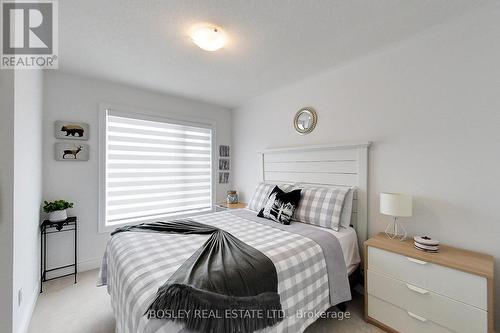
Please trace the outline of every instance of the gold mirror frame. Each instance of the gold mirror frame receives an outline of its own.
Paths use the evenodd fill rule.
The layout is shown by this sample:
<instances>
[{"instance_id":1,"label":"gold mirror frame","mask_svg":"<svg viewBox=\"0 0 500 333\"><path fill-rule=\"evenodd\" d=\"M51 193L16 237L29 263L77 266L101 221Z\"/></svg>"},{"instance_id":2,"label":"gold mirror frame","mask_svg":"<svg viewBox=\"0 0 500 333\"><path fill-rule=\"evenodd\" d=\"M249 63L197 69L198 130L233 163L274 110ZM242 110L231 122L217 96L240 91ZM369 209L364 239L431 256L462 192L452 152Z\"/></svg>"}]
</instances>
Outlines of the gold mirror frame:
<instances>
[{"instance_id":1,"label":"gold mirror frame","mask_svg":"<svg viewBox=\"0 0 500 333\"><path fill-rule=\"evenodd\" d=\"M296 132L303 135L308 134L312 132L316 126L317 122L317 114L315 110L311 107L304 107L297 111L293 121ZM299 117L305 113L306 113L310 115L312 119L311 118L311 123L309 127L305 129L301 129L298 125Z\"/></svg>"}]
</instances>

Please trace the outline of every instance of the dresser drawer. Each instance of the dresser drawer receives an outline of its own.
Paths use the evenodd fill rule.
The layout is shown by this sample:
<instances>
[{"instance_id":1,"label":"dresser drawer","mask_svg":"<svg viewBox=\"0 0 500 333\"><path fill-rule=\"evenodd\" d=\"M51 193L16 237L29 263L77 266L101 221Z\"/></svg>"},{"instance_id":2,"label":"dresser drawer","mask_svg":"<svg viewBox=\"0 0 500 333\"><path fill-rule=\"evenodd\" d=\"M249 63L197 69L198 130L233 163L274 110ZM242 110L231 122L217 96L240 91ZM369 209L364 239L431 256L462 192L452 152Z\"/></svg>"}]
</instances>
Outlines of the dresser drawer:
<instances>
[{"instance_id":1,"label":"dresser drawer","mask_svg":"<svg viewBox=\"0 0 500 333\"><path fill-rule=\"evenodd\" d=\"M462 303L415 286L386 276L373 271L368 270L368 278L367 283L368 293L380 299L388 302L438 324L460 333L466 333L477 332L475 333L487 332L487 312L478 308Z\"/></svg>"},{"instance_id":2,"label":"dresser drawer","mask_svg":"<svg viewBox=\"0 0 500 333\"><path fill-rule=\"evenodd\" d=\"M368 249L368 270L379 273L448 297L476 307L487 311L487 279L480 276L471 274L457 270L407 257L391 252L369 246Z\"/></svg>"},{"instance_id":3,"label":"dresser drawer","mask_svg":"<svg viewBox=\"0 0 500 333\"><path fill-rule=\"evenodd\" d=\"M401 333L454 333L454 332L429 320L424 319L413 313L404 310L380 299L372 295L368 295L368 315L372 318L384 324Z\"/></svg>"}]
</instances>

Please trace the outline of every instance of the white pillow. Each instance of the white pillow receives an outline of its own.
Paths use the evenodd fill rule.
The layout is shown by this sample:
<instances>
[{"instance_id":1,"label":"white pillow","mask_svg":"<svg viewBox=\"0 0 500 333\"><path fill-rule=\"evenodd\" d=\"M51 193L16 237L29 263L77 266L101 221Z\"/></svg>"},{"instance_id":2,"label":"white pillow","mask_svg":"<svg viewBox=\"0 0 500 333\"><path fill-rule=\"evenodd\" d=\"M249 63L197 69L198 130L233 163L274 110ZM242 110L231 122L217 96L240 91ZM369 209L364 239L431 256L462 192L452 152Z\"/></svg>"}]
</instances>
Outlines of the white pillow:
<instances>
[{"instance_id":1,"label":"white pillow","mask_svg":"<svg viewBox=\"0 0 500 333\"><path fill-rule=\"evenodd\" d=\"M348 192L345 197L342 209L342 211L340 219L340 226L347 228L350 227L352 214L353 200L355 189L356 188L350 188Z\"/></svg>"},{"instance_id":2,"label":"white pillow","mask_svg":"<svg viewBox=\"0 0 500 333\"><path fill-rule=\"evenodd\" d=\"M352 212L353 200L356 189L353 187L349 188L348 187L348 191L345 196L342 206L340 219L337 227L334 221L333 225L333 229L338 231L339 226L347 228L351 225ZM344 187L340 187L332 185L331 186L327 185L315 185L306 183L302 183L296 182L298 183L294 183L294 189L299 188L322 188L322 187L330 189L334 188L338 188L345 189ZM311 224L316 224L315 222Z\"/></svg>"},{"instance_id":3,"label":"white pillow","mask_svg":"<svg viewBox=\"0 0 500 333\"><path fill-rule=\"evenodd\" d=\"M278 184L274 183L260 182L256 187L247 208L259 212L263 208L271 192L275 186L279 186L283 191L288 192L292 189L293 186L288 184Z\"/></svg>"},{"instance_id":4,"label":"white pillow","mask_svg":"<svg viewBox=\"0 0 500 333\"><path fill-rule=\"evenodd\" d=\"M349 188L335 187L318 187L307 185L305 186L295 185L294 188L302 188L302 196L298 206L293 216L294 220L302 222L332 229L338 232L340 224L340 219L343 205L346 194L349 192Z\"/></svg>"}]
</instances>

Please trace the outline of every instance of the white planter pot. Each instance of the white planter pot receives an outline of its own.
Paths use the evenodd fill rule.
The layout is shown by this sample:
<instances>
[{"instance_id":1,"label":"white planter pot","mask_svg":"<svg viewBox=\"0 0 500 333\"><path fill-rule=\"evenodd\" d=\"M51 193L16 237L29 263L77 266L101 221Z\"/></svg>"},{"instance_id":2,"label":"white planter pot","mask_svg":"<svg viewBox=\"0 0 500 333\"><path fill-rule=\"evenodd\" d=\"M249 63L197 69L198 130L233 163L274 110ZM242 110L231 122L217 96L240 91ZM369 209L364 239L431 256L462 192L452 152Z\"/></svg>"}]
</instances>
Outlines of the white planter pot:
<instances>
[{"instance_id":1,"label":"white planter pot","mask_svg":"<svg viewBox=\"0 0 500 333\"><path fill-rule=\"evenodd\" d=\"M52 222L58 222L63 221L67 219L67 211L65 210L57 210L59 211L54 211L49 213L49 220Z\"/></svg>"}]
</instances>

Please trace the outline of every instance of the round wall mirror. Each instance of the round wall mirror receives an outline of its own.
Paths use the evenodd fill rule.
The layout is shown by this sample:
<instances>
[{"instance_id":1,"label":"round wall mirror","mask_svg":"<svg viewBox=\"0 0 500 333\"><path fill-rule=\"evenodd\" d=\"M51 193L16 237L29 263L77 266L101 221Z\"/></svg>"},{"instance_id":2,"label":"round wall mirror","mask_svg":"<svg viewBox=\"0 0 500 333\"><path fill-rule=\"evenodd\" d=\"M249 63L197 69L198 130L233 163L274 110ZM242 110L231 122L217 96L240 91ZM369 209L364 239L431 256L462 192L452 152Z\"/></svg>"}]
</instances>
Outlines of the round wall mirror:
<instances>
[{"instance_id":1,"label":"round wall mirror","mask_svg":"<svg viewBox=\"0 0 500 333\"><path fill-rule=\"evenodd\" d=\"M296 131L301 134L307 134L313 131L316 125L317 121L317 116L316 111L310 107L306 107L299 110L296 114L294 118L294 126Z\"/></svg>"}]
</instances>

